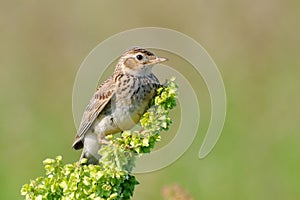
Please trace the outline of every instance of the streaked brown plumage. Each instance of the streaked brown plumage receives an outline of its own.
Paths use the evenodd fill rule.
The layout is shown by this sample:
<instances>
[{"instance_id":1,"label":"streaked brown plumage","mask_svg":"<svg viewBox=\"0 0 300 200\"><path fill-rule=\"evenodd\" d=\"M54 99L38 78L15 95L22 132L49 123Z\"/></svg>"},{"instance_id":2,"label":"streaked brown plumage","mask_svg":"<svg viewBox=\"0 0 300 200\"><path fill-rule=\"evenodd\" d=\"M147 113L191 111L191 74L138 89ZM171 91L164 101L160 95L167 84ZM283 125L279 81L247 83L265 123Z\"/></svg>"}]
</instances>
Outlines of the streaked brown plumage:
<instances>
[{"instance_id":1,"label":"streaked brown plumage","mask_svg":"<svg viewBox=\"0 0 300 200\"><path fill-rule=\"evenodd\" d=\"M107 135L117 133L123 130L131 129L139 120L147 108L150 100L154 97L156 90L160 84L158 80L151 70L153 65L166 60L165 58L159 58L149 51L142 48L133 48L133 49L126 51L121 57L112 76L100 85L90 101L83 115L73 146L75 150L83 148L82 154L80 160L83 158L88 158L88 164L97 164L100 157L98 151L101 146L101 142L105 137Z\"/></svg>"}]
</instances>

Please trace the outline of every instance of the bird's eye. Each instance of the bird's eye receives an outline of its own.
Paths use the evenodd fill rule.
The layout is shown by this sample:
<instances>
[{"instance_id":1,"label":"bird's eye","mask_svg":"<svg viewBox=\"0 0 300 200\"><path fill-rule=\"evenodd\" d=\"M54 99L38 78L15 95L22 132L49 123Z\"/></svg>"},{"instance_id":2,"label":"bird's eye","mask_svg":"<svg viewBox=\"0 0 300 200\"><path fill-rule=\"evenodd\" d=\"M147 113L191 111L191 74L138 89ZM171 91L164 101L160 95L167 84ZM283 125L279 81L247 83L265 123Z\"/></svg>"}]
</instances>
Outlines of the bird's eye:
<instances>
[{"instance_id":1,"label":"bird's eye","mask_svg":"<svg viewBox=\"0 0 300 200\"><path fill-rule=\"evenodd\" d=\"M142 60L143 58L143 56L139 54L140 55L138 55L135 57L139 60Z\"/></svg>"}]
</instances>

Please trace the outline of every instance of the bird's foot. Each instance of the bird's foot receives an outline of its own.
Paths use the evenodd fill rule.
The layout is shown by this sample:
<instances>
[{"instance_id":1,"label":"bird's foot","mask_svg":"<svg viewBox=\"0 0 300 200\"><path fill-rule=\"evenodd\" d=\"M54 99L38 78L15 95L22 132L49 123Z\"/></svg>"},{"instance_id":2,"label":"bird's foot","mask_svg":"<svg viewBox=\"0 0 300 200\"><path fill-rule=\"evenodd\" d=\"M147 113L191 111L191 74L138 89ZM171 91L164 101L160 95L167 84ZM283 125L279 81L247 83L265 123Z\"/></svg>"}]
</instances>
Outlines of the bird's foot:
<instances>
[{"instance_id":1,"label":"bird's foot","mask_svg":"<svg viewBox=\"0 0 300 200\"><path fill-rule=\"evenodd\" d=\"M141 129L142 130L137 131L140 133L141 133L145 130L143 126Z\"/></svg>"},{"instance_id":2,"label":"bird's foot","mask_svg":"<svg viewBox=\"0 0 300 200\"><path fill-rule=\"evenodd\" d=\"M101 144L107 145L110 144L110 141L104 138L98 138L98 143Z\"/></svg>"}]
</instances>

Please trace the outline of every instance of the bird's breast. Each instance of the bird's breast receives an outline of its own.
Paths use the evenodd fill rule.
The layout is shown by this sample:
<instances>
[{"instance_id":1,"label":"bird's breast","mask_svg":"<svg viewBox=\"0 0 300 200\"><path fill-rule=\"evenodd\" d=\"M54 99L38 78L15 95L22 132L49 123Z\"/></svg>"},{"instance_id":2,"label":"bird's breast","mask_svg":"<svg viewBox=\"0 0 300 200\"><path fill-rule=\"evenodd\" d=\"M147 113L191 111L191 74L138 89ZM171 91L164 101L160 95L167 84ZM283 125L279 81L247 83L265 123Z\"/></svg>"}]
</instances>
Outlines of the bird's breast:
<instances>
[{"instance_id":1,"label":"bird's breast","mask_svg":"<svg viewBox=\"0 0 300 200\"><path fill-rule=\"evenodd\" d=\"M143 79L129 76L129 77L120 80L120 83L118 83L118 87L115 95L112 100L112 108L113 112L114 120L117 126L122 130L127 130L132 128L138 122L140 118L148 107L150 100L154 97L156 90L157 84L153 81L147 78Z\"/></svg>"}]
</instances>

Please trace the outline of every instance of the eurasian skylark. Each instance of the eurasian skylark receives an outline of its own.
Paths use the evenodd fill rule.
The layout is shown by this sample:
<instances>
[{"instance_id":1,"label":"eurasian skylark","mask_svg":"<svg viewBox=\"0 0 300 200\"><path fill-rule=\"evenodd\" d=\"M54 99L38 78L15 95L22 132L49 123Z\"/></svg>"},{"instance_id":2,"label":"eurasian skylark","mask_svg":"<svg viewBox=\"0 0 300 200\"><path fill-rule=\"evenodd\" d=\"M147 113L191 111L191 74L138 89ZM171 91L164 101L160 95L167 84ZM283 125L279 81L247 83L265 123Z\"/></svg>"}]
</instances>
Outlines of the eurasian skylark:
<instances>
[{"instance_id":1,"label":"eurasian skylark","mask_svg":"<svg viewBox=\"0 0 300 200\"><path fill-rule=\"evenodd\" d=\"M139 120L148 107L149 102L155 95L156 90L160 85L159 81L155 75L151 71L154 64L166 61L166 59L157 57L151 52L142 48L134 48L127 51L120 58L112 76L102 83L95 92L86 109L83 115L75 140L72 147L77 150L83 148L79 163L82 158L87 158L87 164L98 164L98 160L101 158L98 152L106 135L117 133L126 130L131 129Z\"/></svg>"}]
</instances>

